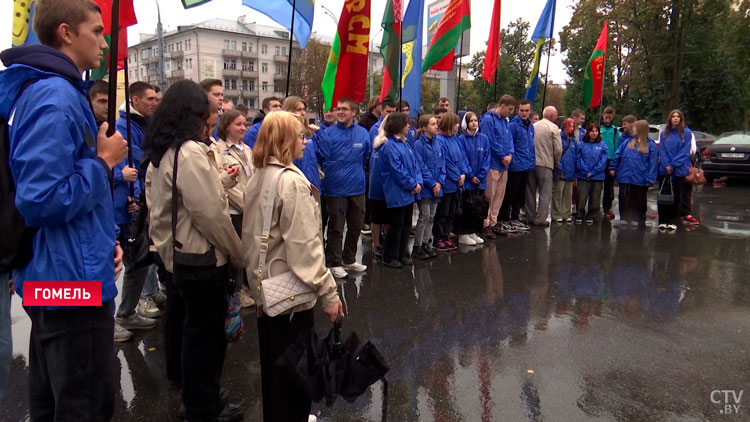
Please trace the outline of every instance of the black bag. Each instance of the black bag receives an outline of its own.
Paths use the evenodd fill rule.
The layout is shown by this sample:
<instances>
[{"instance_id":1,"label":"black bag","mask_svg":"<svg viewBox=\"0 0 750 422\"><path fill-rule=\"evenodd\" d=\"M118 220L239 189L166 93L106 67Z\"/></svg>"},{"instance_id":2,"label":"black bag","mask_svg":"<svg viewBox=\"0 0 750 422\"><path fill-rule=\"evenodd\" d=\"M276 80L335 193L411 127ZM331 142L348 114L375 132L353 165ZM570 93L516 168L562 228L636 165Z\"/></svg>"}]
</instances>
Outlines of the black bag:
<instances>
[{"instance_id":1,"label":"black bag","mask_svg":"<svg viewBox=\"0 0 750 422\"><path fill-rule=\"evenodd\" d=\"M145 195L142 191L139 201L140 207L133 215L132 223L129 227L130 234L127 237L128 246L127 251L133 263L135 268L141 268L150 265L154 263L154 254L150 250L151 241L148 235L148 223L147 225L148 210L145 199Z\"/></svg>"},{"instance_id":2,"label":"black bag","mask_svg":"<svg viewBox=\"0 0 750 422\"><path fill-rule=\"evenodd\" d=\"M10 157L10 140L8 123L4 118L0 118L0 204L0 227L3 227L4 233L0 238L0 272L9 272L14 269L23 268L31 259L33 255L33 240L39 228L28 227L15 206L15 184L11 173L9 161ZM10 108L12 111L15 102L21 95L26 88L43 77L25 81L21 86Z\"/></svg>"},{"instance_id":3,"label":"black bag","mask_svg":"<svg viewBox=\"0 0 750 422\"><path fill-rule=\"evenodd\" d=\"M671 175L666 175L661 184L659 192L657 198L657 205L664 205L669 206L674 204L675 200L674 192L673 187Z\"/></svg>"},{"instance_id":4,"label":"black bag","mask_svg":"<svg viewBox=\"0 0 750 422\"><path fill-rule=\"evenodd\" d=\"M206 280L211 280L216 278L217 270L217 261L213 244L208 251L202 254L180 252L176 249L181 249L183 245L176 239L177 215L177 210L178 206L177 201L177 183L178 159L180 146L175 148L174 163L172 175L172 218L173 256L173 272L174 282L176 286L194 283L205 283Z\"/></svg>"}]
</instances>

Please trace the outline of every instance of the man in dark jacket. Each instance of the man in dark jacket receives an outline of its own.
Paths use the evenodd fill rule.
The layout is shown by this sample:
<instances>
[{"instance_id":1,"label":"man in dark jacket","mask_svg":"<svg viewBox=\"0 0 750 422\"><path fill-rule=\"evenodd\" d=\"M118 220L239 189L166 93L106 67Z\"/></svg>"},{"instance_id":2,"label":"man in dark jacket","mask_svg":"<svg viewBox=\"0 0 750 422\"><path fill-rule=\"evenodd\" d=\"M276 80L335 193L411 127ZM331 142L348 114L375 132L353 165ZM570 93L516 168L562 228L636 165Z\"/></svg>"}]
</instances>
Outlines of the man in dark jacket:
<instances>
[{"instance_id":1,"label":"man in dark jacket","mask_svg":"<svg viewBox=\"0 0 750 422\"><path fill-rule=\"evenodd\" d=\"M101 306L59 307L65 300L56 300L55 305L29 306L25 308L32 322L29 358L30 419L37 420L109 421L112 417L114 406L114 387L113 312L116 293L115 280L121 269L122 250L116 242L117 232L111 193L112 169L127 155L127 143L118 132L107 138L105 122L98 131L86 94L91 84L81 79L81 73L98 67L106 45L100 8L91 0L36 0L33 28L42 45L15 47L0 53L0 58L8 68L0 74L0 115L8 119L11 151L9 163L17 190L15 202L27 225L39 228L33 240L33 256L26 266L12 271L16 291L31 300L41 289L31 281L52 281L55 291L70 290L73 281L88 281L101 289Z\"/></svg>"},{"instance_id":2,"label":"man in dark jacket","mask_svg":"<svg viewBox=\"0 0 750 422\"><path fill-rule=\"evenodd\" d=\"M364 128L369 131L374 124L380 120L381 116L382 106L379 97L371 97L368 103L368 111L359 119L358 124Z\"/></svg>"}]
</instances>

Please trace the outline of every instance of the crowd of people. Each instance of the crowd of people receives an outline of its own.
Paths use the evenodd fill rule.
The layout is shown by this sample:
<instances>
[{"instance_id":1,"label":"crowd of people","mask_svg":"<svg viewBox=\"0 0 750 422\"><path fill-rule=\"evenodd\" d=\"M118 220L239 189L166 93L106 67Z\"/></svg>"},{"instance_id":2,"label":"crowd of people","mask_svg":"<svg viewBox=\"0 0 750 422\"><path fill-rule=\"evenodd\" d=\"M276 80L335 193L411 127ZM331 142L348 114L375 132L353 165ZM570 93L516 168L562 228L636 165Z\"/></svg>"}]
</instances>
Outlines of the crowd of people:
<instances>
[{"instance_id":1,"label":"crowd of people","mask_svg":"<svg viewBox=\"0 0 750 422\"><path fill-rule=\"evenodd\" d=\"M243 307L255 306L260 349L264 421L307 421L311 402L301 389L286 379L274 362L301 333L314 329L313 309L318 301L332 322L344 314L335 279L368 270L357 258L361 239L371 238L374 264L396 269L457 249L457 244L480 245L501 236L556 224L591 224L613 218L615 181L619 187L619 213L625 227L646 227L647 189L654 185L674 199L658 203L658 229L673 232L679 222L698 224L689 212L691 190L685 182L696 146L681 111L673 110L657 143L648 137L649 123L627 115L619 128L612 123L616 112L607 106L598 122L588 124L581 109L559 123L557 108L548 106L537 116L530 102L504 95L483 113L452 112L449 98L439 98L433 112L411 120L408 102L371 99L364 115L354 100L341 98L316 126L307 120L307 103L302 97L265 98L255 116L244 106L224 99L221 80L177 81L165 93L144 82L131 83L113 135L107 136L108 84L83 81L80 74L97 67L105 44L100 8L88 0L37 0L34 27L42 45L13 48L0 54L7 69L1 73L3 117L8 123L9 165L16 190L15 205L29 226L38 227L28 264L2 272L3 281L12 276L16 293L22 296L24 280L102 280L102 306L81 308L25 307L32 322L29 363L31 420L110 420L113 409L113 341L128 341L135 330L154 329L163 313L167 377L182 392L184 420L241 421L244 411L228 401L220 385L227 344L242 328L228 329L227 316L236 300ZM262 282L276 282L287 273L284 283L295 282L318 299L294 302L294 294L280 313L270 309ZM152 261L145 260L133 239L146 233ZM116 281L124 268L119 308L115 309ZM146 222L141 234L133 231L137 215Z\"/></svg>"}]
</instances>

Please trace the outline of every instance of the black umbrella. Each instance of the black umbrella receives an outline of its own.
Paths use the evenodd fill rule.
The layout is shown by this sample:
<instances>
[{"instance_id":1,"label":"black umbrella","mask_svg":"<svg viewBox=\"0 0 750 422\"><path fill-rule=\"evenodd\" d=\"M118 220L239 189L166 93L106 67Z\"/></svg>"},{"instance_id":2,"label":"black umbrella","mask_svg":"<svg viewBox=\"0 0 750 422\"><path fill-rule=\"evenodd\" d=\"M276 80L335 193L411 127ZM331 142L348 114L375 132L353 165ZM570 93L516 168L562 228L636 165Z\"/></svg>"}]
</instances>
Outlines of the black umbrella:
<instances>
[{"instance_id":1,"label":"black umbrella","mask_svg":"<svg viewBox=\"0 0 750 422\"><path fill-rule=\"evenodd\" d=\"M344 343L340 343L341 319L339 319L326 337L321 341L313 330L304 333L277 359L276 364L282 368L293 381L300 385L312 401L319 402L325 397L327 406L331 406L339 395L350 403L365 392L373 383L384 378L389 369L385 360L374 345L369 341L363 344L354 332Z\"/></svg>"}]
</instances>

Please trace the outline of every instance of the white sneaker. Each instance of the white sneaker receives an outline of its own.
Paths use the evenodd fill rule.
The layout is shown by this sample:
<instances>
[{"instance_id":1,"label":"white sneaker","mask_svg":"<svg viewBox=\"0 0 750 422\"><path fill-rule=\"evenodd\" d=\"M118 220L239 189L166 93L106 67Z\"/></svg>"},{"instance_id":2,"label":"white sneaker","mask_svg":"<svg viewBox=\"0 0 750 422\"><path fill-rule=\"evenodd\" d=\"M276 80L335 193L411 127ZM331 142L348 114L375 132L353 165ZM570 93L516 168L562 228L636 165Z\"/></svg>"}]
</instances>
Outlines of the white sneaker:
<instances>
[{"instance_id":1,"label":"white sneaker","mask_svg":"<svg viewBox=\"0 0 750 422\"><path fill-rule=\"evenodd\" d=\"M133 333L119 325L116 321L114 327L114 342L124 342L129 340L133 337Z\"/></svg>"},{"instance_id":2,"label":"white sneaker","mask_svg":"<svg viewBox=\"0 0 750 422\"><path fill-rule=\"evenodd\" d=\"M355 263L349 264L345 264L344 263L343 268L348 271L358 272L362 272L366 271L368 267L365 265L354 262Z\"/></svg>"},{"instance_id":3,"label":"white sneaker","mask_svg":"<svg viewBox=\"0 0 750 422\"><path fill-rule=\"evenodd\" d=\"M339 266L335 267L330 268L330 269L332 273L335 278L345 278L349 275L348 274L343 267Z\"/></svg>"},{"instance_id":4,"label":"white sneaker","mask_svg":"<svg viewBox=\"0 0 750 422\"><path fill-rule=\"evenodd\" d=\"M464 234L459 236L459 240L458 240L460 244L471 246L474 246L478 243L469 235Z\"/></svg>"},{"instance_id":5,"label":"white sneaker","mask_svg":"<svg viewBox=\"0 0 750 422\"><path fill-rule=\"evenodd\" d=\"M316 416L311 414L308 418L308 422L317 422L317 418Z\"/></svg>"},{"instance_id":6,"label":"white sneaker","mask_svg":"<svg viewBox=\"0 0 750 422\"><path fill-rule=\"evenodd\" d=\"M125 318L115 318L116 324L120 325L123 328L128 330L141 329L151 329L157 327L157 320L140 316L136 311L135 313L129 317Z\"/></svg>"},{"instance_id":7,"label":"white sneaker","mask_svg":"<svg viewBox=\"0 0 750 422\"><path fill-rule=\"evenodd\" d=\"M484 244L484 239L483 239L475 233L471 233L473 234L470 234L471 238L475 241L477 245L482 244Z\"/></svg>"},{"instance_id":8,"label":"white sneaker","mask_svg":"<svg viewBox=\"0 0 750 422\"><path fill-rule=\"evenodd\" d=\"M145 318L155 318L161 316L161 312L154 302L148 299L141 298L136 308L137 313L141 316Z\"/></svg>"},{"instance_id":9,"label":"white sneaker","mask_svg":"<svg viewBox=\"0 0 750 422\"><path fill-rule=\"evenodd\" d=\"M669 224L668 226L667 224L667 228L669 231L673 231L677 230L677 226L673 224Z\"/></svg>"}]
</instances>

